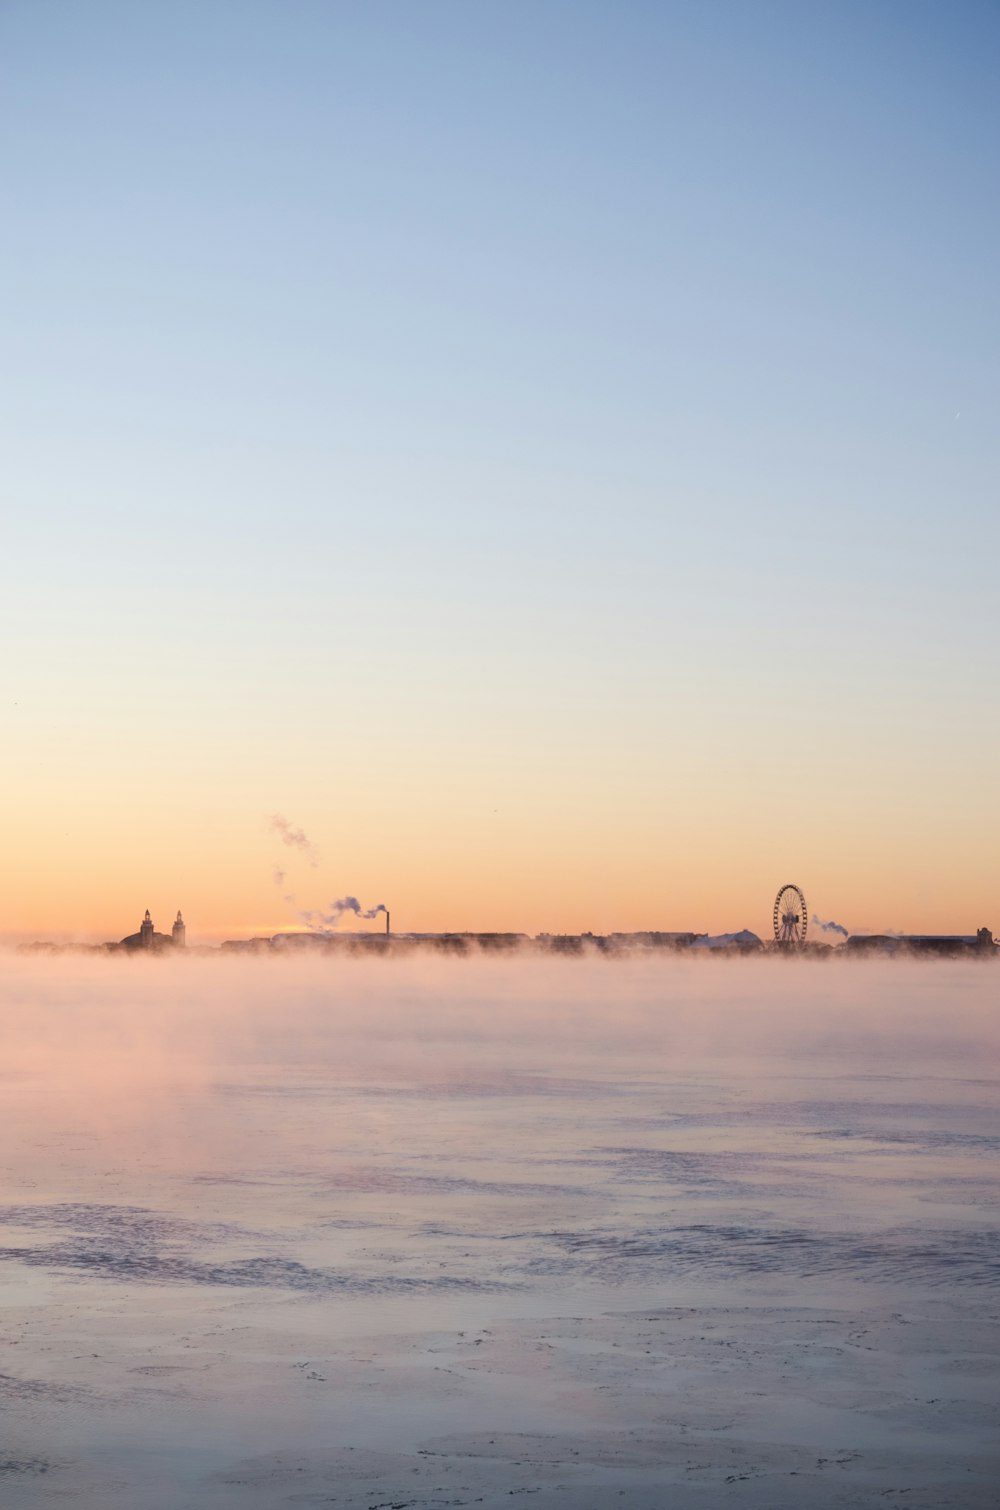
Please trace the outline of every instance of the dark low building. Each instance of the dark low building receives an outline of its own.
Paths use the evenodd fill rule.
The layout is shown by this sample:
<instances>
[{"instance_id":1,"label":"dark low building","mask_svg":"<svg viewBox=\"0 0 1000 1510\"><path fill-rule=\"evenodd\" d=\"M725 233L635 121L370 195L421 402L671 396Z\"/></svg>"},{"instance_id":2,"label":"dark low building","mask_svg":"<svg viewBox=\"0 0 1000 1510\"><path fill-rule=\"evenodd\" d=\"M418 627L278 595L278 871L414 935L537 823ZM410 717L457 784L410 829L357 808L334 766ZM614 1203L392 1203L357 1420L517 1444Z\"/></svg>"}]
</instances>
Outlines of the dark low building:
<instances>
[{"instance_id":1,"label":"dark low building","mask_svg":"<svg viewBox=\"0 0 1000 1510\"><path fill-rule=\"evenodd\" d=\"M990 928L982 927L973 935L851 935L846 943L847 952L858 955L877 953L892 954L909 953L947 957L980 956L994 952L997 948Z\"/></svg>"},{"instance_id":2,"label":"dark low building","mask_svg":"<svg viewBox=\"0 0 1000 1510\"><path fill-rule=\"evenodd\" d=\"M622 952L636 950L680 950L690 948L701 935L693 932L670 932L658 930L644 930L630 933L618 932L608 935L607 942L609 950Z\"/></svg>"}]
</instances>

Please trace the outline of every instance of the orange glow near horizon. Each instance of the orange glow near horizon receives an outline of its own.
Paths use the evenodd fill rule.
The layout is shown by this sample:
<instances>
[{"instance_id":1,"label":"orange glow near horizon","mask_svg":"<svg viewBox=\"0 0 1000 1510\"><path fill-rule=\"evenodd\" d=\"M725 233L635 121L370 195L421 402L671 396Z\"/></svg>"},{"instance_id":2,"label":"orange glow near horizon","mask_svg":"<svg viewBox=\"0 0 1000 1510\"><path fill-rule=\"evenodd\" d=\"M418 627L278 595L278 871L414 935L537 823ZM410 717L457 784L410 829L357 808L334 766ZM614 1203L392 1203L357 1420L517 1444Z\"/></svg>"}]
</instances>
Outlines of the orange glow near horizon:
<instances>
[{"instance_id":1,"label":"orange glow near horizon","mask_svg":"<svg viewBox=\"0 0 1000 1510\"><path fill-rule=\"evenodd\" d=\"M768 831L765 811L701 830L699 813L649 816L619 809L579 820L564 809L544 817L528 811L503 828L489 814L382 812L377 830L340 814L324 823L295 810L321 853L315 869L277 843L258 814L218 813L210 853L200 824L164 812L137 832L127 825L112 833L91 813L66 819L66 835L13 832L28 860L2 879L2 934L10 941L44 938L101 942L135 931L147 905L159 930L166 932L179 906L192 943L289 931L305 926L294 905L286 905L272 878L276 866L286 870L285 886L301 909L325 909L334 898L351 892L367 907L382 902L390 909L393 931L607 932L658 929L721 932L746 927L768 937L774 893L787 880L803 886L811 913L841 922L851 931L971 932L981 925L997 927L998 911L988 876L962 855L962 835L947 834L943 825L913 836L903 827L859 868L859 836L833 814L815 819L796 841ZM383 931L384 916L364 924L347 913L340 927ZM327 831L338 832L339 845L328 843Z\"/></svg>"}]
</instances>

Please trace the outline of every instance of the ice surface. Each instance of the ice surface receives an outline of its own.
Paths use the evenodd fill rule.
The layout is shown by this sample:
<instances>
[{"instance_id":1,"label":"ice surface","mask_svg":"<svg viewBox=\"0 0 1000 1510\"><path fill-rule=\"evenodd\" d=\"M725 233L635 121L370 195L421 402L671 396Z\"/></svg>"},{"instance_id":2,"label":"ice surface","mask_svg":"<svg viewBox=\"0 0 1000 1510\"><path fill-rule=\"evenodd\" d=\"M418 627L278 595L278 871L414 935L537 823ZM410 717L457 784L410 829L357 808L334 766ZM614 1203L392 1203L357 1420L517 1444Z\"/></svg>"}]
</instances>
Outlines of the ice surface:
<instances>
[{"instance_id":1,"label":"ice surface","mask_svg":"<svg viewBox=\"0 0 1000 1510\"><path fill-rule=\"evenodd\" d=\"M1000 1018L995 965L897 962L798 964L757 960L309 960L3 958L1 963L0 1504L10 1510L54 1504L127 1510L205 1507L511 1505L576 1507L995 1506L1000 1418Z\"/></svg>"}]
</instances>

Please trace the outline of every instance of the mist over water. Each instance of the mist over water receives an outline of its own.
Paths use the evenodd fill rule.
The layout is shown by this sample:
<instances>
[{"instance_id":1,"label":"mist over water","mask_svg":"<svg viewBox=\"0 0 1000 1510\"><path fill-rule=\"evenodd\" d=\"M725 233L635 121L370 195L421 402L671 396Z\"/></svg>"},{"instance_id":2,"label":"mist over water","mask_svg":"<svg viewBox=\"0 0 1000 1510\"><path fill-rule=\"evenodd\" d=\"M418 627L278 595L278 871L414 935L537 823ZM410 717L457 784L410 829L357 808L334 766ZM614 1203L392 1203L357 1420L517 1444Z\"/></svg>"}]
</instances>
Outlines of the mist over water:
<instances>
[{"instance_id":1,"label":"mist over water","mask_svg":"<svg viewBox=\"0 0 1000 1510\"><path fill-rule=\"evenodd\" d=\"M541 1505L653 1503L668 1484L678 1505L716 1505L722 1492L749 1504L864 1504L912 1479L911 1503L939 1505L962 1459L964 1505L987 1504L995 1440L1000 1256L1000 1018L992 963L629 959L246 959L192 955L164 959L4 956L0 1006L3 1099L0 1390L6 1407L0 1478L4 1506L45 1505L55 1493L81 1505L500 1504L523 1492Z\"/></svg>"}]
</instances>

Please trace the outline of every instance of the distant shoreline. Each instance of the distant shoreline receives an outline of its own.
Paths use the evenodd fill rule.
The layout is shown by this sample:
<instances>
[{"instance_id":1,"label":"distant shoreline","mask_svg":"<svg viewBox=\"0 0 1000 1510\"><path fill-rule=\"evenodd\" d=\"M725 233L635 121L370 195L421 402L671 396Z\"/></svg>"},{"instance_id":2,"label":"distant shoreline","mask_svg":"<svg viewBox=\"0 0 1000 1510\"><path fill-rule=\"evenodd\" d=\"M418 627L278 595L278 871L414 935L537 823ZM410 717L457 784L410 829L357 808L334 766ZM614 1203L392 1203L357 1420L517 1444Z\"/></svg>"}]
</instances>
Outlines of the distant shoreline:
<instances>
[{"instance_id":1,"label":"distant shoreline","mask_svg":"<svg viewBox=\"0 0 1000 1510\"><path fill-rule=\"evenodd\" d=\"M616 959L639 957L702 958L779 958L786 961L879 958L935 960L942 959L997 959L1000 949L987 928L974 935L854 935L841 945L809 941L794 946L763 940L747 931L730 935L638 933L527 935L502 933L380 934L323 934L295 933L180 947L167 943L149 949L113 943L96 944L37 941L9 946L23 955L80 954L150 958L215 955L233 957L301 958L305 956L402 957L423 954L456 958L533 956Z\"/></svg>"}]
</instances>

